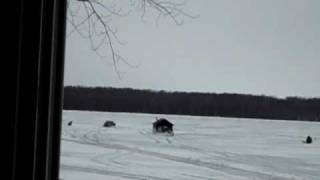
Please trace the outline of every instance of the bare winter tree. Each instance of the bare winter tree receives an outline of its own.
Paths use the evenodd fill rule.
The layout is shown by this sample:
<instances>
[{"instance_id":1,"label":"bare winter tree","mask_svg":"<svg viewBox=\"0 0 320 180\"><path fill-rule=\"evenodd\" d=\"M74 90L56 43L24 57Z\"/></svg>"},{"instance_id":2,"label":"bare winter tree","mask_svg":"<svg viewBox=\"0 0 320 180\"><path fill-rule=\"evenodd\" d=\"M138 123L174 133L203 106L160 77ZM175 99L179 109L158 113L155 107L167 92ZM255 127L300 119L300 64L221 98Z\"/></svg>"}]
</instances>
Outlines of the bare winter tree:
<instances>
[{"instance_id":1,"label":"bare winter tree","mask_svg":"<svg viewBox=\"0 0 320 180\"><path fill-rule=\"evenodd\" d=\"M115 70L120 78L120 75L117 66L118 61L121 61L132 67L118 52L115 47L115 43L122 45L126 44L118 38L117 30L112 22L119 18L124 18L130 15L134 11L139 12L141 20L144 20L145 16L153 15L157 23L162 18L168 17L170 19L177 25L182 25L186 17L191 18L196 18L183 10L186 3L185 1L177 0L68 0L68 11L67 22L71 25L68 31L68 35L75 32L79 34L80 36L89 40L92 50L101 57L105 57L100 52L107 52L112 59Z\"/></svg>"}]
</instances>

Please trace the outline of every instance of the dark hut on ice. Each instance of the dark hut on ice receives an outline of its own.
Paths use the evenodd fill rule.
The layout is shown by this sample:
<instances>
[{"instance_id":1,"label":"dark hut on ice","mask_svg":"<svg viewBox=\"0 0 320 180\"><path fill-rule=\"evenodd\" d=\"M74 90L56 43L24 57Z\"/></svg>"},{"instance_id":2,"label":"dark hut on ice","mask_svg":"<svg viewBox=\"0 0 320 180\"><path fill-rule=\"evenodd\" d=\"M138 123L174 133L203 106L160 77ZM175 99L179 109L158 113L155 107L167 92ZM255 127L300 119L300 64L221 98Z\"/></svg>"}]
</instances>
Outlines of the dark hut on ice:
<instances>
[{"instance_id":1,"label":"dark hut on ice","mask_svg":"<svg viewBox=\"0 0 320 180\"><path fill-rule=\"evenodd\" d=\"M156 132L161 133L168 133L173 134L173 124L166 119L164 118L157 119L159 118L157 118L155 122L153 124L153 132L156 133Z\"/></svg>"},{"instance_id":2,"label":"dark hut on ice","mask_svg":"<svg viewBox=\"0 0 320 180\"><path fill-rule=\"evenodd\" d=\"M111 127L116 126L115 122L111 121L106 121L103 125L103 127Z\"/></svg>"}]
</instances>

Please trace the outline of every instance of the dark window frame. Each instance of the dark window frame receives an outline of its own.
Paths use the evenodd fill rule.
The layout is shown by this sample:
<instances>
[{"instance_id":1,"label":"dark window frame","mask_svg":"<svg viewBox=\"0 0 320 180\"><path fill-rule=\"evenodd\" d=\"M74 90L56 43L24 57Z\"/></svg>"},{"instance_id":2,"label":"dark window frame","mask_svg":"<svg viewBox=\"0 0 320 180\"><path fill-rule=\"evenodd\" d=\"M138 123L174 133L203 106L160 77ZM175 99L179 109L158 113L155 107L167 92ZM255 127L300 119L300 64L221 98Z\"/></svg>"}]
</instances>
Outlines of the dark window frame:
<instances>
[{"instance_id":1,"label":"dark window frame","mask_svg":"<svg viewBox=\"0 0 320 180\"><path fill-rule=\"evenodd\" d=\"M8 99L10 99L9 110L5 113L9 115L9 119L6 125L8 132L8 145L6 146L8 162L6 165L10 169L5 172L9 174L10 179L15 180L25 179L26 180L59 180L60 140L63 91L63 83L65 40L66 20L66 0L34 0L30 1L24 0L19 0L12 11L14 15L9 15L15 24L14 29L9 35L12 35L14 46L9 47L15 52L12 62L8 67L9 76L14 79L8 84L9 88Z\"/></svg>"}]
</instances>

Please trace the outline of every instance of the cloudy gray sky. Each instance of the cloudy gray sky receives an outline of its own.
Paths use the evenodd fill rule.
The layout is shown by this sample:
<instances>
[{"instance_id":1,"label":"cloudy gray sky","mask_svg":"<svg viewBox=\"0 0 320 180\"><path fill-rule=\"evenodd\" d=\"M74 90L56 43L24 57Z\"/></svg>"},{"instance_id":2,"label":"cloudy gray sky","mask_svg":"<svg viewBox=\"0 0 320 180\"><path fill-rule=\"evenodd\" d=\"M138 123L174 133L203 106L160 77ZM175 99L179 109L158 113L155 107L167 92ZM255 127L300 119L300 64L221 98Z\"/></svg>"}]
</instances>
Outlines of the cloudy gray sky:
<instances>
[{"instance_id":1,"label":"cloudy gray sky","mask_svg":"<svg viewBox=\"0 0 320 180\"><path fill-rule=\"evenodd\" d=\"M137 69L120 62L117 66L122 73L120 80L114 70L111 58L100 58L90 48L89 42L75 33L68 36L66 44L65 85L101 86L114 87L128 87L144 89L179 91L193 91L202 92L260 94L282 97L289 96L320 97L320 0L191 0L183 7L186 11L199 16L196 20L186 18L183 26L177 26L169 19L161 19L157 26L155 22L156 17L146 17L145 21L141 20L139 14L133 13L128 17L120 19L114 19L113 24L118 30L118 37L127 44L123 45L116 44L116 50L132 64L138 65Z\"/></svg>"}]
</instances>

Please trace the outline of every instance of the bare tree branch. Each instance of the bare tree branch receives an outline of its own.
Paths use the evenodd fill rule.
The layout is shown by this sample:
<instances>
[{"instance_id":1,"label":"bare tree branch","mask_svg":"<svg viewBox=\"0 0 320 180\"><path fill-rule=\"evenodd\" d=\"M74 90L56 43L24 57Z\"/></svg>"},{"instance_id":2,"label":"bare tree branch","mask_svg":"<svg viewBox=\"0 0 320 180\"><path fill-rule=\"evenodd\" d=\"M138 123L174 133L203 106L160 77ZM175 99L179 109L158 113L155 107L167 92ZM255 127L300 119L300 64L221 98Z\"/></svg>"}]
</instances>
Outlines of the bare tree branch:
<instances>
[{"instance_id":1,"label":"bare tree branch","mask_svg":"<svg viewBox=\"0 0 320 180\"><path fill-rule=\"evenodd\" d=\"M125 58L121 57L115 48L114 43L122 45L126 44L118 38L117 31L112 25L112 21L116 18L125 18L134 10L141 12L140 18L143 20L148 10L153 11L158 14L156 18L156 22L157 24L162 17L169 17L176 25L183 25L185 17L190 18L196 18L183 10L184 5L186 4L186 0L174 0L170 1L160 0L134 0L120 1L116 0L112 1L100 0L68 0L68 14L67 21L71 24L71 29L68 33L68 36L74 32L78 33L81 37L89 39L92 50L100 57L107 57L100 54L100 50L104 45L108 46L115 71L121 80L120 72L118 68L118 62L120 61L131 67L136 67L138 66L131 65ZM127 3L127 5L120 4L123 3Z\"/></svg>"}]
</instances>

